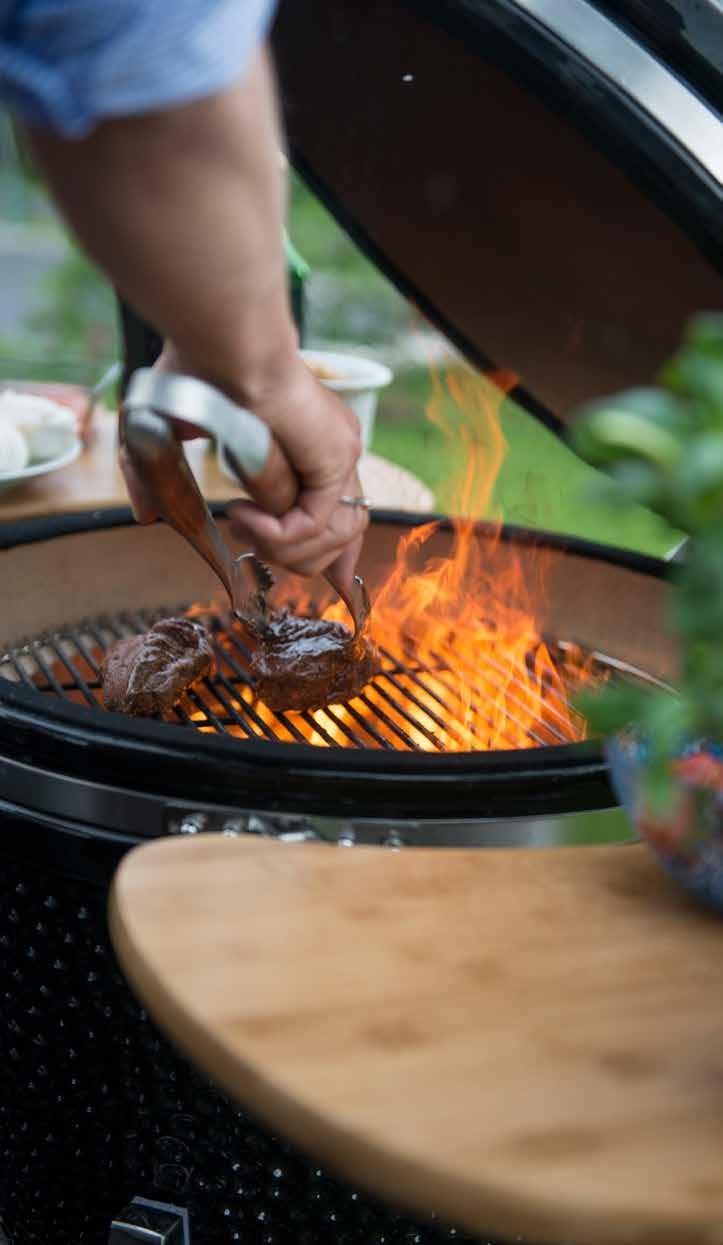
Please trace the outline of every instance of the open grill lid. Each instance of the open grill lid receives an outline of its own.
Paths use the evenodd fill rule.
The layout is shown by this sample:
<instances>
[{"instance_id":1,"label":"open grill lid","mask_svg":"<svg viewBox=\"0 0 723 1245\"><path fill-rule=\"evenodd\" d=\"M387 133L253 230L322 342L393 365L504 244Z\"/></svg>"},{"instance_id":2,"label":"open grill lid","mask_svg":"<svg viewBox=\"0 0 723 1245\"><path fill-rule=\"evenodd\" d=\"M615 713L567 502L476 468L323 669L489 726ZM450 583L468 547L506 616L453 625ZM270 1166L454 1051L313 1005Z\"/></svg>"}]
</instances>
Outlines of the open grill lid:
<instances>
[{"instance_id":1,"label":"open grill lid","mask_svg":"<svg viewBox=\"0 0 723 1245\"><path fill-rule=\"evenodd\" d=\"M577 0L331 0L283 0L273 35L291 154L298 168L369 256L474 363L510 368L518 375L527 407L554 426L580 401L616 388L649 381L679 340L684 321L695 311L723 306L723 126L713 104L723 58L723 12L716 0L651 4Z\"/></svg>"}]
</instances>

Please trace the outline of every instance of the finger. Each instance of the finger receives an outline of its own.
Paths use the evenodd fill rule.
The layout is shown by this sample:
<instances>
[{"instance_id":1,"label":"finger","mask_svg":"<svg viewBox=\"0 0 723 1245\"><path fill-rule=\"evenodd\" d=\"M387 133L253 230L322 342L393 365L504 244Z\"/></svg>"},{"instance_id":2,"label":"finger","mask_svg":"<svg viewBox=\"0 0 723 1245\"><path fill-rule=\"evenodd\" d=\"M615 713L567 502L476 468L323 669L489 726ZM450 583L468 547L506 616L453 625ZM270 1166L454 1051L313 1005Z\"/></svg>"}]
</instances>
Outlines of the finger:
<instances>
[{"instance_id":1,"label":"finger","mask_svg":"<svg viewBox=\"0 0 723 1245\"><path fill-rule=\"evenodd\" d=\"M361 485L355 467L345 479L337 477L324 484L303 487L294 500L294 504L284 512L279 504L271 507L253 483L249 481L249 491L262 508L272 514L265 518L260 515L252 520L256 532L260 538L281 543L291 543L309 539L325 530L337 514L342 494L357 496L361 494Z\"/></svg>"},{"instance_id":2,"label":"finger","mask_svg":"<svg viewBox=\"0 0 723 1245\"><path fill-rule=\"evenodd\" d=\"M226 446L226 457L249 494L270 516L282 516L291 511L297 501L300 489L300 482L278 442L272 438L267 458L262 471L257 475L252 477L245 473L235 458Z\"/></svg>"},{"instance_id":3,"label":"finger","mask_svg":"<svg viewBox=\"0 0 723 1245\"><path fill-rule=\"evenodd\" d=\"M320 548L316 546L310 549L293 550L279 554L278 550L259 543L245 540L247 547L251 547L256 555L264 561L301 575L311 575L321 572L338 559L347 546L336 543Z\"/></svg>"},{"instance_id":4,"label":"finger","mask_svg":"<svg viewBox=\"0 0 723 1245\"><path fill-rule=\"evenodd\" d=\"M321 531L306 531L299 538L294 532L290 538L282 524L259 511L255 505L248 502L239 501L230 503L227 512L232 522L232 530L237 537L251 543L262 556L285 565L320 557L327 558L331 550L340 551L362 534L369 522L365 510L338 506L329 524Z\"/></svg>"},{"instance_id":5,"label":"finger","mask_svg":"<svg viewBox=\"0 0 723 1245\"><path fill-rule=\"evenodd\" d=\"M317 557L305 560L300 564L304 569L297 569L294 573L308 575L315 575L332 572L336 581L350 591L363 543L363 533L348 545L336 550L331 549Z\"/></svg>"},{"instance_id":6,"label":"finger","mask_svg":"<svg viewBox=\"0 0 723 1245\"><path fill-rule=\"evenodd\" d=\"M350 543L354 545L355 552L352 556L352 562L356 555L356 550L361 541L361 533L351 541L345 537L341 539L333 533L304 545L281 550L277 545L267 543L251 537L248 531L235 525L234 534L245 544L252 547L255 553L264 560L303 575L314 574L324 570L341 556Z\"/></svg>"},{"instance_id":7,"label":"finger","mask_svg":"<svg viewBox=\"0 0 723 1245\"><path fill-rule=\"evenodd\" d=\"M303 489L298 495L294 506L284 514L279 515L278 510L272 515L262 513L256 506L247 511L249 530L257 539L287 547L293 544L312 539L326 530L333 523L338 530L345 530L340 520L347 519L347 539L351 539L356 533L357 524L350 520L350 515L363 515L362 508L349 507L340 502L343 495L358 497L362 491L358 471L354 468L346 478L321 487ZM233 502L229 513L238 515L239 521L243 522L245 517L241 508L244 502ZM265 512L269 508L259 501Z\"/></svg>"},{"instance_id":8,"label":"finger","mask_svg":"<svg viewBox=\"0 0 723 1245\"><path fill-rule=\"evenodd\" d=\"M259 538L285 547L317 537L326 531L339 504L340 485L336 485L326 490L304 490L298 494L293 507L279 517L268 512L268 507L255 489L253 495L263 510L255 506L248 510L248 521L255 535ZM233 512L241 515L242 502L233 502Z\"/></svg>"}]
</instances>

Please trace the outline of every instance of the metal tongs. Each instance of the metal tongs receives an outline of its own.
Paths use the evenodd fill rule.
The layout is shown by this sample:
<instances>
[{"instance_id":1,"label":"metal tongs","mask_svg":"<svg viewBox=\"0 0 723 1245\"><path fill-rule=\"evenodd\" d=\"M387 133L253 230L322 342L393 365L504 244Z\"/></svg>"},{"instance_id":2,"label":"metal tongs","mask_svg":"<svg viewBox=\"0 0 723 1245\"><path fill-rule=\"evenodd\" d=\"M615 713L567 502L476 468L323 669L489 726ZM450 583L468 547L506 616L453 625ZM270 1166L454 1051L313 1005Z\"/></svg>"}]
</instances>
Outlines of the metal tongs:
<instances>
[{"instance_id":1,"label":"metal tongs","mask_svg":"<svg viewBox=\"0 0 723 1245\"><path fill-rule=\"evenodd\" d=\"M130 380L122 407L121 439L135 471L153 499L156 512L195 548L221 581L228 594L232 610L250 631L262 638L268 627L268 606L266 596L274 581L270 569L251 552L234 558L226 546L202 496L171 422L174 418L192 425L224 446L226 456L242 484L261 473L273 444L268 427L212 386L196 378L146 368L135 371ZM327 572L327 581L345 602L353 620L355 638L363 628L369 615L369 600L363 580L357 575L349 588Z\"/></svg>"}]
</instances>

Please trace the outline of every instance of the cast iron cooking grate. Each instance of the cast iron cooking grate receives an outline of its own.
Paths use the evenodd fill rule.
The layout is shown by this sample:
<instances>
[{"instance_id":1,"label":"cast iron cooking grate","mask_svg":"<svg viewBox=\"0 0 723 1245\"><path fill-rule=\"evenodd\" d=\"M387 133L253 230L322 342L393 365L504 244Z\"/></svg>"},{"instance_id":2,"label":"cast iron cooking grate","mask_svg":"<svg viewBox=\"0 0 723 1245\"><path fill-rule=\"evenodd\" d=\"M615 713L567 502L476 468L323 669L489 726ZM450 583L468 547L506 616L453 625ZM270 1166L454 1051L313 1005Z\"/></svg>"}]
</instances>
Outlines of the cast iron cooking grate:
<instances>
[{"instance_id":1,"label":"cast iron cooking grate","mask_svg":"<svg viewBox=\"0 0 723 1245\"><path fill-rule=\"evenodd\" d=\"M411 654L404 664L382 648L383 669L359 696L346 703L301 713L272 712L256 699L250 668L251 655L240 626L221 614L206 618L218 664L215 676L198 682L164 718L174 724L239 738L338 748L434 751L489 749L493 708L504 691L506 720L494 722L495 749L534 748L577 742L585 737L585 722L568 703L579 685L565 658L572 645L559 641L547 645L559 677L558 685L542 685L539 709L531 714L529 700L529 669L525 682L513 666L482 652L476 665L461 658L465 682L473 697L463 704L450 678L450 661L421 662ZM101 669L105 653L117 640L142 632L160 618L185 611L125 612L88 621L33 639L0 656L0 676L43 695L57 696L95 710L102 708ZM586 656L585 668L596 680L615 676L638 682L658 683L644 672L596 652Z\"/></svg>"}]
</instances>

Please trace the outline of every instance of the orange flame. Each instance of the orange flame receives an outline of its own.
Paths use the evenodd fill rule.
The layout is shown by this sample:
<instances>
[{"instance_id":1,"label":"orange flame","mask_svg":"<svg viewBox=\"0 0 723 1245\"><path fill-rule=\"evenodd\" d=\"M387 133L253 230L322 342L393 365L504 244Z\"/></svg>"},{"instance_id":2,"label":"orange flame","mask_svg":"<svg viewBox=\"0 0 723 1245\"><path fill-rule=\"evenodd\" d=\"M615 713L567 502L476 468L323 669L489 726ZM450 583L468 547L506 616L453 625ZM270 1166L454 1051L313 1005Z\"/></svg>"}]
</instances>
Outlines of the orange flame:
<instances>
[{"instance_id":1,"label":"orange flame","mask_svg":"<svg viewBox=\"0 0 723 1245\"><path fill-rule=\"evenodd\" d=\"M453 518L452 552L441 557L435 551L439 522L413 528L400 539L393 568L375 598L369 630L385 661L382 673L348 706L330 706L312 713L275 714L244 688L234 706L252 714L247 734L328 746L390 746L428 751L504 750L577 741L585 738L585 723L569 706L569 693L592 678L591 664L574 645L551 654L536 621L544 585L544 555L539 553L533 584L526 579L512 545L502 546L501 514L493 517L490 539L480 542L474 516L491 514L495 483L507 449L499 417L500 406L517 379L507 372L487 377L456 369L444 378L434 372L427 417L463 451L464 462L459 480L453 483L445 503ZM347 621L345 606L338 601L323 611L323 618ZM300 613L312 606L309 598L294 603Z\"/></svg>"},{"instance_id":2,"label":"orange flame","mask_svg":"<svg viewBox=\"0 0 723 1245\"><path fill-rule=\"evenodd\" d=\"M422 750L499 750L582 740L586 724L569 706L569 691L590 679L589 666L577 649L567 648L555 661L538 630L533 590L540 598L543 554L539 554L535 584L526 583L517 557L489 558L500 542L501 516L497 516L491 542L480 543L472 515L490 514L494 488L507 448L499 418L500 404L517 379L507 372L483 377L468 371L454 371L446 377L446 390L440 375L433 373L428 418L463 449L464 465L460 479L453 484L447 508L458 517L453 520L453 547L449 557L423 556L440 528L437 522L413 529L400 540L394 567L375 599L370 626L371 636L389 662L389 672L378 677L355 707L362 719L384 710ZM403 720L391 709L384 685L390 683L408 693ZM324 617L345 620L345 608L337 602L324 611ZM384 737L395 744L394 732L383 731Z\"/></svg>"}]
</instances>

